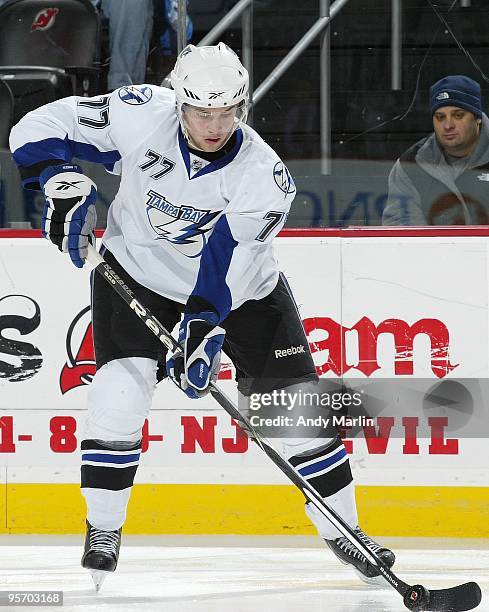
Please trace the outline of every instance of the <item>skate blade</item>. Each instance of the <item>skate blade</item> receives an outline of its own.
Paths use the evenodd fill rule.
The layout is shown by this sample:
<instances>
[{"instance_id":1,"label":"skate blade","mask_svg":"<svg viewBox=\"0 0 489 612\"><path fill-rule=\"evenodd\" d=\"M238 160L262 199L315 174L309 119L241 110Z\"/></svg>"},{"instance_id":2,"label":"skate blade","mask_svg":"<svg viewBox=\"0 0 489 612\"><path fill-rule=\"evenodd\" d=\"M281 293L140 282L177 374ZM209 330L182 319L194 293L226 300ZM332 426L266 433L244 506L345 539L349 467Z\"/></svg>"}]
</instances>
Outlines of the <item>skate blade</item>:
<instances>
[{"instance_id":1,"label":"skate blade","mask_svg":"<svg viewBox=\"0 0 489 612\"><path fill-rule=\"evenodd\" d=\"M98 570L91 569L90 571L95 587L96 592L98 593L106 577L109 572Z\"/></svg>"},{"instance_id":2,"label":"skate blade","mask_svg":"<svg viewBox=\"0 0 489 612\"><path fill-rule=\"evenodd\" d=\"M362 582L370 586L382 589L386 589L390 588L386 580L380 575L373 577L368 577L366 576L356 568L353 568L355 572Z\"/></svg>"}]
</instances>

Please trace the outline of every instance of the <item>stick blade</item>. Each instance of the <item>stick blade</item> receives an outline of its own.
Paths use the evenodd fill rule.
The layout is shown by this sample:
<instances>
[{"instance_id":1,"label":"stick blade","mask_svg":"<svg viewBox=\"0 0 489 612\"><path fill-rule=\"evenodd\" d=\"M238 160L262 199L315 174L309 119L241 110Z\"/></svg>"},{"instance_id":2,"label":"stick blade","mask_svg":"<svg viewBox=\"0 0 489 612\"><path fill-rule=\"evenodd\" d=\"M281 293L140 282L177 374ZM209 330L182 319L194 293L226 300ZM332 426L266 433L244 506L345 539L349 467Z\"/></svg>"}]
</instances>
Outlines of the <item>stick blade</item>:
<instances>
[{"instance_id":1,"label":"stick blade","mask_svg":"<svg viewBox=\"0 0 489 612\"><path fill-rule=\"evenodd\" d=\"M475 582L469 582L458 586L446 589L429 591L429 604L426 610L437 612L463 612L472 610L480 605L482 597L480 586Z\"/></svg>"}]
</instances>

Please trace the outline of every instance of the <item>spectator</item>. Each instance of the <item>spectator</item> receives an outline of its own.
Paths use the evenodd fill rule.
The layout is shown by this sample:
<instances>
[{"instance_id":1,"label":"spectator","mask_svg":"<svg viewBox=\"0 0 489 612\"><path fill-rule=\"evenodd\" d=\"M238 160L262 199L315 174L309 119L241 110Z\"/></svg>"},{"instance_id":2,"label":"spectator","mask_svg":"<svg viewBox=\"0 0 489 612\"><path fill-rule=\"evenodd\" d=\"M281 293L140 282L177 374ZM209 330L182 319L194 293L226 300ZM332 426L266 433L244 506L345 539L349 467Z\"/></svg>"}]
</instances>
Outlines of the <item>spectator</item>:
<instances>
[{"instance_id":1,"label":"spectator","mask_svg":"<svg viewBox=\"0 0 489 612\"><path fill-rule=\"evenodd\" d=\"M481 111L481 89L477 82L465 76L456 75L443 78L430 87L430 103L434 132L416 143L400 156L389 174L389 191L387 203L383 213L383 225L473 225L489 223L489 201L488 192L489 170L489 118Z\"/></svg>"},{"instance_id":2,"label":"spectator","mask_svg":"<svg viewBox=\"0 0 489 612\"><path fill-rule=\"evenodd\" d=\"M178 0L161 0L163 5L163 19L164 23L163 30L160 37L160 43L163 55L176 57L178 53L177 46L178 22ZM191 40L193 32L193 24L190 17L187 12L186 26L186 33L187 43ZM189 7L189 2L187 1L187 11Z\"/></svg>"},{"instance_id":3,"label":"spectator","mask_svg":"<svg viewBox=\"0 0 489 612\"><path fill-rule=\"evenodd\" d=\"M152 82L160 84L163 80L165 85L170 87L169 74L173 68L178 54L178 0L153 0L154 6L154 27L155 53L151 53L150 62L150 68L154 75ZM193 33L193 24L188 11L191 3L187 0L186 38L188 43L191 41Z\"/></svg>"},{"instance_id":4,"label":"spectator","mask_svg":"<svg viewBox=\"0 0 489 612\"><path fill-rule=\"evenodd\" d=\"M101 0L100 8L109 21L109 37L110 61L107 87L110 91L126 85L145 83L146 67L153 25L153 0Z\"/></svg>"}]
</instances>

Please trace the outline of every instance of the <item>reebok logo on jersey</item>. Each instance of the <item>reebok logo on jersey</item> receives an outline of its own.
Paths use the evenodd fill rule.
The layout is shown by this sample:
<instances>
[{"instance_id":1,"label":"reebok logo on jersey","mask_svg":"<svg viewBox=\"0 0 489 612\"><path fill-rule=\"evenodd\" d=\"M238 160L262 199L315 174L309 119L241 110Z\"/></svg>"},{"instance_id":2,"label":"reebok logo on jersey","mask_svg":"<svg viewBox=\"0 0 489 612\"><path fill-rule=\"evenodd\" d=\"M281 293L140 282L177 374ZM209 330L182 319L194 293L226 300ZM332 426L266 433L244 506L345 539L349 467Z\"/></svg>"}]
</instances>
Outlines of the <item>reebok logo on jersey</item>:
<instances>
[{"instance_id":1,"label":"reebok logo on jersey","mask_svg":"<svg viewBox=\"0 0 489 612\"><path fill-rule=\"evenodd\" d=\"M277 359L293 355L305 353L305 349L304 345L299 345L297 346L293 346L286 349L279 349L275 350L275 358Z\"/></svg>"}]
</instances>

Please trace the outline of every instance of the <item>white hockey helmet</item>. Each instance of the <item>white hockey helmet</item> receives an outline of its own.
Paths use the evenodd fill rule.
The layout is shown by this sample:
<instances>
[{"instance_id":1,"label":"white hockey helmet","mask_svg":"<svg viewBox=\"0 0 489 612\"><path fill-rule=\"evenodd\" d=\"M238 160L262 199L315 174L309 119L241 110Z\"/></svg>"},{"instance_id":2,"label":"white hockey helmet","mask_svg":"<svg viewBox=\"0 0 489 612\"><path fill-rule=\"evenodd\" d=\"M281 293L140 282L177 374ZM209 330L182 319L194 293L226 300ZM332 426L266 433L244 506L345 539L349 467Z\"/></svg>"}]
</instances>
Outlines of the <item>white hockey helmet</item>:
<instances>
[{"instance_id":1,"label":"white hockey helmet","mask_svg":"<svg viewBox=\"0 0 489 612\"><path fill-rule=\"evenodd\" d=\"M170 75L171 83L176 95L177 107L177 113L183 129L185 129L182 119L182 108L184 104L207 109L238 106L241 111L237 114L236 129L240 122L246 122L248 107L249 76L235 52L221 41L218 45L198 47L190 44L185 47L178 57L174 68Z\"/></svg>"}]
</instances>

